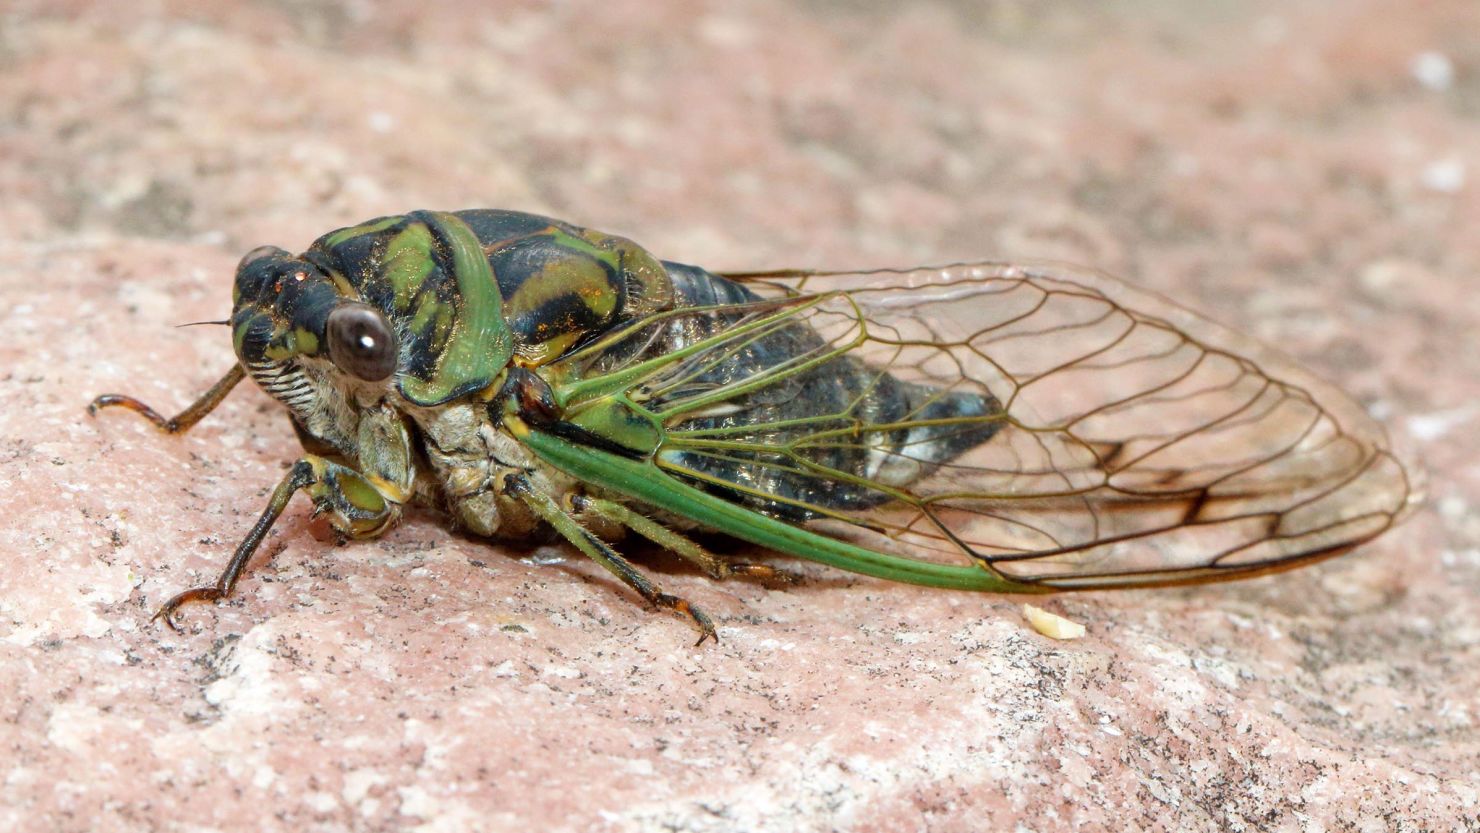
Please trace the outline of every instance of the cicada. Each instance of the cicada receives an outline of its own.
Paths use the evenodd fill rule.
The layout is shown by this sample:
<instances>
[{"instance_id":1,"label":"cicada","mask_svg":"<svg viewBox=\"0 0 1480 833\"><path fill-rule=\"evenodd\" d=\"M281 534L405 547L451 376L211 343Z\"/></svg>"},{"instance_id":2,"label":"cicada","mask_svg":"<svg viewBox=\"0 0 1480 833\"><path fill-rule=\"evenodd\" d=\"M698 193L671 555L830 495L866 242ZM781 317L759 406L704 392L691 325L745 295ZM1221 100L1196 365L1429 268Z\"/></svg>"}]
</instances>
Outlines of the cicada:
<instances>
[{"instance_id":1,"label":"cicada","mask_svg":"<svg viewBox=\"0 0 1480 833\"><path fill-rule=\"evenodd\" d=\"M957 590L1028 593L1206 582L1283 570L1341 553L1389 529L1415 498L1410 478L1379 427L1354 402L1274 352L1165 300L1089 271L999 263L863 272L781 271L721 274L658 259L628 239L517 211L470 210L385 217L329 233L300 255L267 246L248 253L237 267L230 321L237 363L214 387L172 420L127 395L105 394L91 405L131 408L170 433L188 430L247 376L285 407L306 452L291 467L214 584L176 594L156 614L173 627L181 604L226 598L269 529L300 490L343 537L377 537L397 522L407 504L431 504L474 535L512 540L553 533L610 571L651 605L685 616L706 640L716 634L710 617L649 579L612 546L630 532L692 561L713 578L783 576L777 568L715 554L694 537L718 532L780 553L883 579Z\"/></svg>"}]
</instances>

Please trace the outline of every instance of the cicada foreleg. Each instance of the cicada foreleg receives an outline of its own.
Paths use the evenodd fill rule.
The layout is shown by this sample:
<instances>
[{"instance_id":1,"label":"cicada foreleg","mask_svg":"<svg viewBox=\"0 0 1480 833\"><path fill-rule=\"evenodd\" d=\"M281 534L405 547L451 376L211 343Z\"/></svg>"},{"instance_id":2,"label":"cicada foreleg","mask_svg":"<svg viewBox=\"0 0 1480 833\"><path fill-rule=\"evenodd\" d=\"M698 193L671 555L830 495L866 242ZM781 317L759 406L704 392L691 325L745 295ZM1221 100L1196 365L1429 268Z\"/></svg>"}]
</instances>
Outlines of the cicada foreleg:
<instances>
[{"instance_id":1,"label":"cicada foreleg","mask_svg":"<svg viewBox=\"0 0 1480 833\"><path fill-rule=\"evenodd\" d=\"M176 416L166 419L148 405L133 397L120 394L106 394L99 396L88 405L89 415L95 415L99 409L107 407L123 407L146 418L162 430L170 434L183 433L199 421L217 406L244 377L243 367L239 363L194 402Z\"/></svg>"},{"instance_id":2,"label":"cicada foreleg","mask_svg":"<svg viewBox=\"0 0 1480 833\"><path fill-rule=\"evenodd\" d=\"M657 522L617 502L578 494L570 496L571 506L578 518L582 515L589 514L617 524L682 557L699 567L712 579L722 580L735 576L755 578L764 581L788 584L796 582L797 577L793 574L768 565L745 562L733 562L712 553L688 537Z\"/></svg>"},{"instance_id":3,"label":"cicada foreleg","mask_svg":"<svg viewBox=\"0 0 1480 833\"><path fill-rule=\"evenodd\" d=\"M384 532L400 516L400 504L384 494L365 476L348 467L317 456L308 455L296 461L275 489L268 505L241 543L214 584L190 589L176 595L162 605L153 618L162 619L173 629L178 629L174 617L178 608L189 602L221 600L231 594L245 566L296 493L305 490L314 503L316 516L325 516L338 532L354 538L370 537Z\"/></svg>"},{"instance_id":4,"label":"cicada foreleg","mask_svg":"<svg viewBox=\"0 0 1480 833\"><path fill-rule=\"evenodd\" d=\"M583 553L612 573L655 607L668 610L689 620L700 633L696 646L708 639L719 640L711 619L702 611L685 600L667 593L640 572L626 559L584 527L549 496L535 489L523 475L514 474L507 477L504 486L506 492L522 501L542 520Z\"/></svg>"}]
</instances>

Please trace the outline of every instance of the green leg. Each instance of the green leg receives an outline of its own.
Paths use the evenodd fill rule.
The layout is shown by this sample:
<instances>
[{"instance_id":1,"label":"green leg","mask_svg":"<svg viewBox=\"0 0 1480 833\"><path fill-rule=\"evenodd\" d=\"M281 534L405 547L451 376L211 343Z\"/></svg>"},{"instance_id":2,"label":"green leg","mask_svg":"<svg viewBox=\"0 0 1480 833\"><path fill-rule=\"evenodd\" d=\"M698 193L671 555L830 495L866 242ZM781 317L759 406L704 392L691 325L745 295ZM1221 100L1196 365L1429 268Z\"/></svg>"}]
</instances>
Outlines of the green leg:
<instances>
[{"instance_id":1,"label":"green leg","mask_svg":"<svg viewBox=\"0 0 1480 833\"><path fill-rule=\"evenodd\" d=\"M347 467L311 454L298 460L275 489L267 507L235 551L227 565L213 585L189 589L169 599L152 618L164 620L171 629L178 630L175 614L178 608L187 603L219 600L231 594L245 566L298 490L306 490L315 504L315 515L327 515L335 529L352 537L368 537L381 533L399 517L400 506L384 497L360 474Z\"/></svg>"},{"instance_id":2,"label":"green leg","mask_svg":"<svg viewBox=\"0 0 1480 833\"><path fill-rule=\"evenodd\" d=\"M504 484L507 492L522 500L538 516L586 555L616 576L655 607L669 610L688 619L701 633L696 646L708 639L718 640L714 625L707 615L681 598L666 593L608 545L583 527L551 497L534 489L523 475L510 475Z\"/></svg>"},{"instance_id":3,"label":"green leg","mask_svg":"<svg viewBox=\"0 0 1480 833\"><path fill-rule=\"evenodd\" d=\"M95 415L99 409L112 406L122 407L135 412L149 420L162 430L172 434L185 432L217 406L244 377L243 368L238 364L204 394L179 414L167 420L140 400L121 394L107 394L97 397L88 407L89 415Z\"/></svg>"},{"instance_id":4,"label":"green leg","mask_svg":"<svg viewBox=\"0 0 1480 833\"><path fill-rule=\"evenodd\" d=\"M743 576L792 584L796 580L794 575L768 565L729 561L710 552L693 540L617 502L580 495L573 495L570 500L577 513L588 513L621 525L660 546L679 555L698 566L713 579L721 580L734 576Z\"/></svg>"}]
</instances>

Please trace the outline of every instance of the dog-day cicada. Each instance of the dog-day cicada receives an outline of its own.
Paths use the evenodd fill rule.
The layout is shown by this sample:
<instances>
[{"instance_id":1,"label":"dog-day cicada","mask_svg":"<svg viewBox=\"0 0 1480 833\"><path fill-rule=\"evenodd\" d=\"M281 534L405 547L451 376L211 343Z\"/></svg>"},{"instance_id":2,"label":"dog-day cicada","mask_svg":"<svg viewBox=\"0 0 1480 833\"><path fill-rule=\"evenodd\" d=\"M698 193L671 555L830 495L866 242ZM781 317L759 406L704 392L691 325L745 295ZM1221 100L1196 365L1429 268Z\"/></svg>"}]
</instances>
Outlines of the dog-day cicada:
<instances>
[{"instance_id":1,"label":"dog-day cicada","mask_svg":"<svg viewBox=\"0 0 1480 833\"><path fill-rule=\"evenodd\" d=\"M188 430L246 376L286 407L305 448L215 583L176 595L158 612L172 627L181 604L229 596L249 558L298 490L344 536L363 539L387 531L408 503L432 504L475 535L516 539L554 532L620 578L649 603L689 618L705 640L716 633L709 617L645 577L611 545L630 532L693 561L712 577L783 578L775 568L712 554L692 534L715 531L779 552L871 576L956 590L1028 593L1206 582L1283 570L1344 552L1388 529L1415 499L1411 480L1377 425L1354 402L1272 351L1166 301L1095 273L997 263L855 273L784 271L725 275L658 259L627 239L512 210L471 210L386 217L324 235L300 256L270 246L248 253L237 269L230 323L238 363L209 392L172 420L127 395L106 394L92 406L126 406L171 432Z\"/></svg>"}]
</instances>

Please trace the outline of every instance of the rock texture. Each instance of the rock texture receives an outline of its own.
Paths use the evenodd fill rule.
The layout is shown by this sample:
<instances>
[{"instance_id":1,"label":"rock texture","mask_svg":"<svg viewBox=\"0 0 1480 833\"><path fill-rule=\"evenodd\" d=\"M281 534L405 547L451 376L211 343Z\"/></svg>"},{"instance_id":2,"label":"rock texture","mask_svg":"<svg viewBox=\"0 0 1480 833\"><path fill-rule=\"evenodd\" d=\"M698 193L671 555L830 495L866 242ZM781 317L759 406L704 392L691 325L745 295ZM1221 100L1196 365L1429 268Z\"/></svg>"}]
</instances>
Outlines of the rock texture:
<instances>
[{"instance_id":1,"label":"rock texture","mask_svg":"<svg viewBox=\"0 0 1480 833\"><path fill-rule=\"evenodd\" d=\"M13 0L0 8L0 829L23 831L393 830L804 831L1149 830L1412 831L1480 830L1480 350L1480 235L1480 9L1470 0L1120 4L755 2L379 3L103 3ZM1041 604L1089 627L1085 639L1055 643L1025 627L1016 600L920 590L822 572L795 589L713 584L656 554L643 559L661 579L717 616L722 643L693 650L686 625L648 612L596 568L556 546L521 551L464 538L422 513L380 542L337 548L312 537L302 503L290 509L229 604L188 609L183 635L149 625L149 613L174 590L212 578L295 453L293 435L270 399L244 388L188 436L166 438L125 413L84 416L90 396L124 390L167 409L184 405L231 364L224 331L172 326L224 314L235 259L258 243L300 247L326 229L412 207L524 207L632 236L663 256L726 268L882 265L981 257L1066 259L1116 271L1273 342L1358 395L1425 464L1432 500L1405 527L1352 555L1308 570L1234 586L1061 597Z\"/></svg>"}]
</instances>

